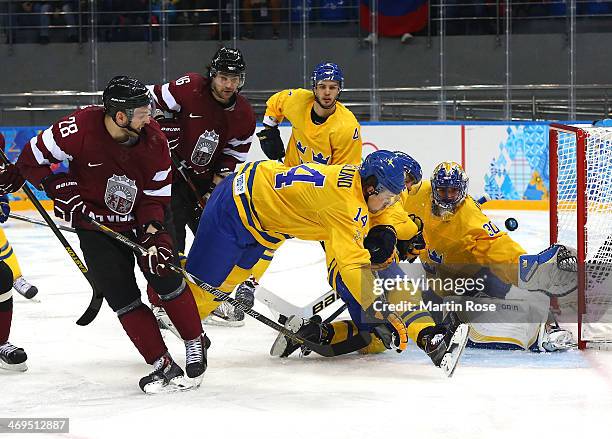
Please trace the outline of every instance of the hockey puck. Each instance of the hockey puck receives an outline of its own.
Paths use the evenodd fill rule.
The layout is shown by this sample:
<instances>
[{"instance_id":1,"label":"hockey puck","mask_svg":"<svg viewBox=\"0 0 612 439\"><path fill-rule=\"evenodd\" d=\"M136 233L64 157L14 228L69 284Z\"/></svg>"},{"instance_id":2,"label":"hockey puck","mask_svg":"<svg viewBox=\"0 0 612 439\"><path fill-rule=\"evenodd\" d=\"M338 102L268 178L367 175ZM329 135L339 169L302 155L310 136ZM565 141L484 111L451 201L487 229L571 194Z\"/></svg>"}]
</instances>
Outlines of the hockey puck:
<instances>
[{"instance_id":1,"label":"hockey puck","mask_svg":"<svg viewBox=\"0 0 612 439\"><path fill-rule=\"evenodd\" d=\"M510 217L505 220L505 226L508 231L513 231L517 229L518 227L518 221L514 218Z\"/></svg>"}]
</instances>

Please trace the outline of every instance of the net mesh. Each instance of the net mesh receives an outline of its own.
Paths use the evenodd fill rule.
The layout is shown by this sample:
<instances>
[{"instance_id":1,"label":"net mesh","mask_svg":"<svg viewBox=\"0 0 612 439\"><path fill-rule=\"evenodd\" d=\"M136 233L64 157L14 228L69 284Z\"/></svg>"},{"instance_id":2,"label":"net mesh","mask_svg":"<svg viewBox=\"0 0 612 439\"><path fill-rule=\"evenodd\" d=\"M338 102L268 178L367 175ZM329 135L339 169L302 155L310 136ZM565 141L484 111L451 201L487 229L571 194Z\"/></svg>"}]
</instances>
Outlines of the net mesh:
<instances>
[{"instance_id":1,"label":"net mesh","mask_svg":"<svg viewBox=\"0 0 612 439\"><path fill-rule=\"evenodd\" d=\"M579 294L584 294L585 310L582 329L581 340L588 341L612 342L612 129L600 128L585 128L586 158L586 184L585 188L586 222L585 233L580 234L577 228L578 191L577 174L577 135L573 133L558 131L557 145L551 145L551 149L556 146L558 164L557 171L557 214L558 242L577 248L579 240L584 239L586 251L585 265L586 273L586 285L580 288Z\"/></svg>"}]
</instances>

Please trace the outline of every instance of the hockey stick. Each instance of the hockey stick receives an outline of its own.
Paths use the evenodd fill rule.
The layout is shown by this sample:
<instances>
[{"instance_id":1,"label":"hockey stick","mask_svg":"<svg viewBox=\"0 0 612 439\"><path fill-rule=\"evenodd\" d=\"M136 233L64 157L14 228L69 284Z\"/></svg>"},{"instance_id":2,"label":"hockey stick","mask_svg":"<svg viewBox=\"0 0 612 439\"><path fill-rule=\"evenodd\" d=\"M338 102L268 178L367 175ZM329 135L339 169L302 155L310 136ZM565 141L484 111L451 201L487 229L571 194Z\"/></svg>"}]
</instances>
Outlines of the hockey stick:
<instances>
[{"instance_id":1,"label":"hockey stick","mask_svg":"<svg viewBox=\"0 0 612 439\"><path fill-rule=\"evenodd\" d=\"M63 235L58 227L54 222L30 188L25 183L22 188L36 209L61 243L68 254L74 263L79 269L92 288L93 292L91 301L84 313L77 321L77 325L86 326L94 320L100 310L103 300L103 295L95 286L86 266ZM10 162L3 150L0 150L0 157L4 163L9 164Z\"/></svg>"},{"instance_id":2,"label":"hockey stick","mask_svg":"<svg viewBox=\"0 0 612 439\"><path fill-rule=\"evenodd\" d=\"M325 357L331 357L336 355L335 350L329 345L323 345L305 340L283 326L264 316L243 304L242 302L233 298L228 294L217 289L199 279L182 268L173 264L168 264L168 267L173 271L181 275L222 301L226 301L235 307L242 310L246 314L297 342L302 344L313 351ZM121 242L130 248L138 254L144 256L149 252L143 247L135 243L126 237L103 225L94 219L89 217L84 217L85 220L94 225L109 236Z\"/></svg>"},{"instance_id":3,"label":"hockey stick","mask_svg":"<svg viewBox=\"0 0 612 439\"><path fill-rule=\"evenodd\" d=\"M189 187L195 196L199 206L203 210L205 206L205 202L203 198L199 193L197 189L189 176L185 172L182 164L176 157L171 150L171 159L173 164Z\"/></svg>"},{"instance_id":4,"label":"hockey stick","mask_svg":"<svg viewBox=\"0 0 612 439\"><path fill-rule=\"evenodd\" d=\"M8 217L22 221L30 223L47 227L51 227L46 222L25 216L20 214L10 213ZM66 226L56 224L59 229L62 230L73 233L76 233L76 230L74 228Z\"/></svg>"}]
</instances>

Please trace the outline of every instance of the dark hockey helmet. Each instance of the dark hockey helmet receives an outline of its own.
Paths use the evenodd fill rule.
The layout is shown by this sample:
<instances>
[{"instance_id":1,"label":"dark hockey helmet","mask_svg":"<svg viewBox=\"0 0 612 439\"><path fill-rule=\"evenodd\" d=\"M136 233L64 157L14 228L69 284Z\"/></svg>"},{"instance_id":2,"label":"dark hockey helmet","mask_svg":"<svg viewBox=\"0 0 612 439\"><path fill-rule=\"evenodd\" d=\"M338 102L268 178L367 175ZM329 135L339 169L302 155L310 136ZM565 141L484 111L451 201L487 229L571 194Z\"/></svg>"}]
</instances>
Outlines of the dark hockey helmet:
<instances>
[{"instance_id":1,"label":"dark hockey helmet","mask_svg":"<svg viewBox=\"0 0 612 439\"><path fill-rule=\"evenodd\" d=\"M234 49L225 47L221 47L214 55L209 68L209 76L211 79L219 73L219 72L231 75L238 75L240 79L238 87L239 89L243 87L246 79L246 66L243 55L239 49Z\"/></svg>"},{"instance_id":2,"label":"dark hockey helmet","mask_svg":"<svg viewBox=\"0 0 612 439\"><path fill-rule=\"evenodd\" d=\"M151 112L153 112L153 101L151 95L145 85L137 79L126 76L116 76L110 80L103 93L103 103L106 113L114 119L118 111L124 112L128 116L128 120L131 122L134 113L134 109L146 106L151 106Z\"/></svg>"}]
</instances>

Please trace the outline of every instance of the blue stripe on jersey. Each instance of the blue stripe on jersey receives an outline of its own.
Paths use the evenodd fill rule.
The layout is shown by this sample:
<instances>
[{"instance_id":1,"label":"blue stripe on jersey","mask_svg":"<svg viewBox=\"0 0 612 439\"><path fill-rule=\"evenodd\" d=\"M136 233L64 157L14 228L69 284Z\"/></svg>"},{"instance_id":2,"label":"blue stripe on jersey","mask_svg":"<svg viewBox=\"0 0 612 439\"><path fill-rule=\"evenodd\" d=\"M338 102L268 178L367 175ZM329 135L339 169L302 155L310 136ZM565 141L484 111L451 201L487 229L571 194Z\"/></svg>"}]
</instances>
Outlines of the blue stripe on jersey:
<instances>
[{"instance_id":1,"label":"blue stripe on jersey","mask_svg":"<svg viewBox=\"0 0 612 439\"><path fill-rule=\"evenodd\" d=\"M278 244L281 240L273 237L261 230L261 228L255 225L254 218L261 225L260 221L257 214L252 201L252 190L255 173L257 167L261 161L256 161L244 167L240 174L245 174L250 169L250 174L247 183L247 192L249 197L244 193L239 195L242 204L246 214L249 225L265 240L273 244Z\"/></svg>"},{"instance_id":2,"label":"blue stripe on jersey","mask_svg":"<svg viewBox=\"0 0 612 439\"><path fill-rule=\"evenodd\" d=\"M7 259L13 255L13 250L11 247L11 250L5 255L0 256L0 261Z\"/></svg>"}]
</instances>

